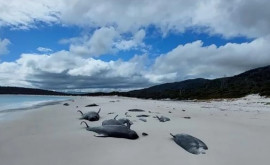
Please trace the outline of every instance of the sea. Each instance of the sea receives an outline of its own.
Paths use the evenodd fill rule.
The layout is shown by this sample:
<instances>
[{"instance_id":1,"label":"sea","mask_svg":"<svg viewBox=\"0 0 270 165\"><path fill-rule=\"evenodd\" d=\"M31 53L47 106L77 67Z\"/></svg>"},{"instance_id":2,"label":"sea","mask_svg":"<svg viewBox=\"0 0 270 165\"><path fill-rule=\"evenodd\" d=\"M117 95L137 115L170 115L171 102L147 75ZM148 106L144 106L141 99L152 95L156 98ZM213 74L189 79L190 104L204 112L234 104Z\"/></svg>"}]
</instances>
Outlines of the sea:
<instances>
[{"instance_id":1,"label":"sea","mask_svg":"<svg viewBox=\"0 0 270 165\"><path fill-rule=\"evenodd\" d=\"M0 95L0 120L4 118L9 112L15 112L27 110L51 104L55 104L60 102L63 101L70 100L71 98L72 97L64 96L50 96L30 95Z\"/></svg>"}]
</instances>

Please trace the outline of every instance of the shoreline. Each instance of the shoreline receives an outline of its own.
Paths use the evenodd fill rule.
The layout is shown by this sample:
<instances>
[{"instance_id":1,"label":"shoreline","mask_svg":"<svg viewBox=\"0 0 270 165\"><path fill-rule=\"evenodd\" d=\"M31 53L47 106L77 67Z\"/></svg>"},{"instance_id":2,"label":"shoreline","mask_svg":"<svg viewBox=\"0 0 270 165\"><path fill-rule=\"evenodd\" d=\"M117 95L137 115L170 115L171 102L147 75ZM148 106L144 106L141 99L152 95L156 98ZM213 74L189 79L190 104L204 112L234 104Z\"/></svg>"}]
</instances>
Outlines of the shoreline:
<instances>
[{"instance_id":1,"label":"shoreline","mask_svg":"<svg viewBox=\"0 0 270 165\"><path fill-rule=\"evenodd\" d=\"M53 100L35 101L31 101L24 103L20 107L19 105L15 108L10 108L4 109L0 111L0 121L10 119L11 114L12 115L14 115L18 116L20 112L21 114L27 111L32 110L38 109L44 107L52 105L55 105L60 104L66 101L70 101L74 99L70 98L65 98L67 99L59 100ZM7 95L10 96L14 96L12 95ZM33 96L37 96L35 95L30 95ZM23 96L25 95L21 95L19 96ZM60 96L56 96L54 97L58 97ZM26 96L28 96L27 94ZM38 96L40 96L39 94ZM50 97L52 97L51 95Z\"/></svg>"},{"instance_id":2,"label":"shoreline","mask_svg":"<svg viewBox=\"0 0 270 165\"><path fill-rule=\"evenodd\" d=\"M44 106L54 105L59 104L66 101L70 101L68 100L64 100L62 101L42 101L39 103L35 103L32 105L30 105L26 107L16 108L1 110L0 113L7 113L11 112L9 113L20 111L24 111L28 110L37 109Z\"/></svg>"},{"instance_id":3,"label":"shoreline","mask_svg":"<svg viewBox=\"0 0 270 165\"><path fill-rule=\"evenodd\" d=\"M248 165L259 164L268 164L268 159L269 147L266 145L270 136L270 111L265 110L266 105L262 104L259 98L255 97L242 98L231 102L224 101L214 102L184 102L152 100L111 96L105 96L103 97L74 97L74 102L68 100L69 106L63 106L63 104L57 104L40 107L36 110L31 111L22 117L16 119L16 121L10 121L2 122L0 126L0 158L2 163L6 165L11 165L18 164L25 165L40 164L79 165L88 164L103 165L107 164L118 165L127 164L131 165L140 164L151 164L160 165L170 162L171 165L181 164L220 165L231 164L235 165L244 164ZM80 114L75 110L79 109L84 112L91 111L96 111L101 107L100 120L96 122L87 122L90 127L95 126L99 126L103 120L111 119L118 114L120 118L125 117L124 113L129 109L135 108L145 110L143 113L129 112L130 119L134 124L130 127L137 132L140 137L136 140L131 140L116 138L100 138L94 137L95 133L86 131L83 125L80 125ZM187 133L202 140L209 148L204 155L194 155L187 152L175 143L171 138L170 133ZM163 123L152 117L155 115L163 115L169 117L171 121ZM148 114L147 122L140 121L136 116L138 114ZM95 103L99 105L98 107L85 107L87 104ZM212 105L212 108L202 108L206 105ZM142 136L143 132L149 133L149 136ZM262 99L267 103L270 99ZM234 111L240 108L244 109L241 111ZM189 120L183 117L191 117Z\"/></svg>"}]
</instances>

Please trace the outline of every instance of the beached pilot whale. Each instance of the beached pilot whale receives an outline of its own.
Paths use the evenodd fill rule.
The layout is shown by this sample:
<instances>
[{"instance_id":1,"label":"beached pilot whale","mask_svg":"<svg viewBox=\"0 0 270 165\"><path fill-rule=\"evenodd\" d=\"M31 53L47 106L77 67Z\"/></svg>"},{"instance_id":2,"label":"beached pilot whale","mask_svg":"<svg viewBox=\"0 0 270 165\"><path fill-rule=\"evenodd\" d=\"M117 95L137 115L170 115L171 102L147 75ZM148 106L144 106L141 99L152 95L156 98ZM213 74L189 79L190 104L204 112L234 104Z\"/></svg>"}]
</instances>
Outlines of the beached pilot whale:
<instances>
[{"instance_id":1,"label":"beached pilot whale","mask_svg":"<svg viewBox=\"0 0 270 165\"><path fill-rule=\"evenodd\" d=\"M100 135L95 137L111 137L122 138L131 139L135 139L139 138L138 134L133 130L129 129L127 126L121 125L105 125L97 127L89 127L87 123L84 121L82 121L81 124L84 123L85 123L86 127L86 130L94 132Z\"/></svg>"},{"instance_id":2,"label":"beached pilot whale","mask_svg":"<svg viewBox=\"0 0 270 165\"><path fill-rule=\"evenodd\" d=\"M80 119L83 120L81 119L92 121L98 121L100 117L99 114L101 110L100 108L98 112L92 111L88 112L84 114L83 113L82 111L78 110L78 112L80 112L82 116L81 117Z\"/></svg>"},{"instance_id":3,"label":"beached pilot whale","mask_svg":"<svg viewBox=\"0 0 270 165\"><path fill-rule=\"evenodd\" d=\"M170 134L173 138L174 141L180 146L187 151L193 154L205 154L205 150L208 150L208 148L205 143L200 140L197 138L187 134L175 134L177 135Z\"/></svg>"},{"instance_id":4,"label":"beached pilot whale","mask_svg":"<svg viewBox=\"0 0 270 165\"><path fill-rule=\"evenodd\" d=\"M126 117L131 117L128 113L127 111L125 114Z\"/></svg>"},{"instance_id":5,"label":"beached pilot whale","mask_svg":"<svg viewBox=\"0 0 270 165\"><path fill-rule=\"evenodd\" d=\"M113 119L105 120L102 122L102 125L121 125L121 123L117 121L119 120L116 120L116 117L119 115L116 115Z\"/></svg>"},{"instance_id":6,"label":"beached pilot whale","mask_svg":"<svg viewBox=\"0 0 270 165\"><path fill-rule=\"evenodd\" d=\"M157 119L161 122L165 122L170 121L170 118L163 116L159 116L161 117L156 116Z\"/></svg>"},{"instance_id":7,"label":"beached pilot whale","mask_svg":"<svg viewBox=\"0 0 270 165\"><path fill-rule=\"evenodd\" d=\"M115 119L112 119L106 120L102 122L102 125L123 125L128 124L126 125L129 129L132 124L133 124L129 119L125 119L123 118L118 120L116 119L118 115L117 115L113 118Z\"/></svg>"},{"instance_id":8,"label":"beached pilot whale","mask_svg":"<svg viewBox=\"0 0 270 165\"><path fill-rule=\"evenodd\" d=\"M127 124L128 127L129 125L129 129L131 124L132 126L133 122L126 118L121 118L117 120L122 124L122 125Z\"/></svg>"}]
</instances>

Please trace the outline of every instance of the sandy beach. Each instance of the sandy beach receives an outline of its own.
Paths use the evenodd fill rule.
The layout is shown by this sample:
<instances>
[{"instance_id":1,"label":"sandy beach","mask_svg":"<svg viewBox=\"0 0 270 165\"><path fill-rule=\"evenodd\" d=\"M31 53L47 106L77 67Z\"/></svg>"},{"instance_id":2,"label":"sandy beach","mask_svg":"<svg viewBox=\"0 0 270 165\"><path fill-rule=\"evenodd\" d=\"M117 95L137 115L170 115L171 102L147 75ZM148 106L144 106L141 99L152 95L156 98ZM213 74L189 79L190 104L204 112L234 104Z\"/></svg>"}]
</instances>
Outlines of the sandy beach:
<instances>
[{"instance_id":1,"label":"sandy beach","mask_svg":"<svg viewBox=\"0 0 270 165\"><path fill-rule=\"evenodd\" d=\"M188 165L198 164L203 165L238 165L242 164L249 165L269 165L269 160L270 146L269 142L270 136L270 98L262 98L256 95L252 95L240 99L201 101L165 101L147 100L112 96L110 97L73 97L73 101L66 101L70 106L62 106L64 104L50 105L27 111L18 116L14 119L4 121L0 121L0 164L7 165L46 165L50 164L59 165L81 165L85 164L102 165L108 164L115 165L122 165L126 164L130 165L145 164L162 165L166 164L175 165L183 164ZM121 117L125 117L124 113L129 109L136 108L146 110L146 112L129 112L130 119L134 124L130 127L137 132L140 137L136 140L132 140L117 138L100 138L93 136L97 133L90 132L85 130L85 126L80 124L78 109L84 112L95 110L96 111L101 107L100 120L96 122L88 122L90 126L100 126L102 121L113 118L117 114ZM208 147L206 154L194 155L189 153L175 143L169 133L177 134L182 133L189 134L202 140ZM169 117L171 121L163 123L152 117L156 115L163 115ZM148 114L147 122L143 122L135 116L139 114ZM85 107L87 104L97 103L99 107ZM143 132L148 133L148 136L142 136ZM189 120L183 117L191 117ZM115 114L107 114L113 112Z\"/></svg>"}]
</instances>

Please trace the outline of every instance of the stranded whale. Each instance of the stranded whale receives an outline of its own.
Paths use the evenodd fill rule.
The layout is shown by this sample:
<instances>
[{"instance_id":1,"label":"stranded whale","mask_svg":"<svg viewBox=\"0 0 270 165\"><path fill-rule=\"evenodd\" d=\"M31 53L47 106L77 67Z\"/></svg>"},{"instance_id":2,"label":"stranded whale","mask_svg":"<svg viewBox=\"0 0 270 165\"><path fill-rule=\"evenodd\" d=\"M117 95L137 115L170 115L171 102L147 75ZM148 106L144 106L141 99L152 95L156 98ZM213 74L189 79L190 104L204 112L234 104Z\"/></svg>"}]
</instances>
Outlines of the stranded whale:
<instances>
[{"instance_id":1,"label":"stranded whale","mask_svg":"<svg viewBox=\"0 0 270 165\"><path fill-rule=\"evenodd\" d=\"M116 119L118 115L117 115L113 118L115 119L111 119L103 121L102 123L103 127L105 125L124 125L125 127L125 123L128 128L130 128L130 127L133 123L128 119L123 118L121 119L116 120L118 119Z\"/></svg>"},{"instance_id":2,"label":"stranded whale","mask_svg":"<svg viewBox=\"0 0 270 165\"><path fill-rule=\"evenodd\" d=\"M180 146L187 151L193 154L205 154L205 150L208 150L208 148L205 143L200 140L197 138L187 134L175 134L177 135L170 134L173 138L174 141Z\"/></svg>"},{"instance_id":3,"label":"stranded whale","mask_svg":"<svg viewBox=\"0 0 270 165\"><path fill-rule=\"evenodd\" d=\"M164 116L159 116L161 117L156 116L157 119L161 122L166 122L171 120L169 118Z\"/></svg>"},{"instance_id":4,"label":"stranded whale","mask_svg":"<svg viewBox=\"0 0 270 165\"><path fill-rule=\"evenodd\" d=\"M139 138L138 134L134 131L130 129L126 126L122 125L107 125L96 127L89 127L87 123L84 121L82 121L81 124L84 123L85 123L86 127L86 130L94 132L102 136L96 136L99 137L113 137L122 138L131 139L135 139Z\"/></svg>"},{"instance_id":5,"label":"stranded whale","mask_svg":"<svg viewBox=\"0 0 270 165\"><path fill-rule=\"evenodd\" d=\"M82 116L81 116L80 120L81 119L92 121L98 121L100 117L99 114L101 110L100 108L98 112L91 111L84 114L82 111L78 110L78 112L80 112Z\"/></svg>"}]
</instances>

